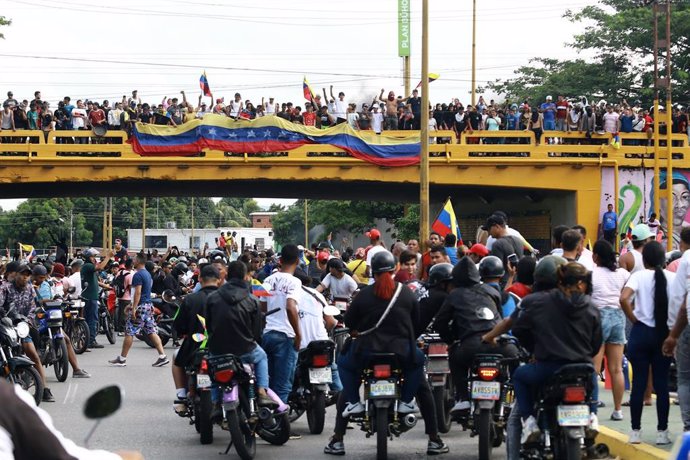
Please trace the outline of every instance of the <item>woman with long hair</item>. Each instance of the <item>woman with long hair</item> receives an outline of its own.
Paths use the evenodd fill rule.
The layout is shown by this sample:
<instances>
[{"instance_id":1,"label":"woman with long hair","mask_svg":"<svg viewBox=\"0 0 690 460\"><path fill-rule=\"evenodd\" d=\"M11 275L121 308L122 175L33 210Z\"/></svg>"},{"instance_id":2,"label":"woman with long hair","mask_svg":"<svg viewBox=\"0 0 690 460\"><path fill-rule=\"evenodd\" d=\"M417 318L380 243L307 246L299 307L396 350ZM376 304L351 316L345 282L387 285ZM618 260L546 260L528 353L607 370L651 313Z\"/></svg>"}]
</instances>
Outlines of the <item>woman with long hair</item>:
<instances>
[{"instance_id":1,"label":"woman with long hair","mask_svg":"<svg viewBox=\"0 0 690 460\"><path fill-rule=\"evenodd\" d=\"M601 316L603 344L599 352L594 358L594 367L598 372L601 368L602 360L606 355L607 363L607 368L611 377L614 403L614 410L611 416L612 420L619 421L623 419L622 406L622 400L625 389L625 384L622 369L624 346L626 342L625 331L625 316L620 304L620 295L630 275L628 271L618 266L615 250L607 240L599 240L593 246L593 259L595 266L592 272L592 280L593 286L592 301L599 309Z\"/></svg>"},{"instance_id":2,"label":"woman with long hair","mask_svg":"<svg viewBox=\"0 0 690 460\"><path fill-rule=\"evenodd\" d=\"M653 385L657 398L657 432L656 445L663 445L672 443L668 429L669 405L668 373L672 359L662 354L662 344L675 321L678 311L669 310L670 287L676 275L664 269L665 261L665 251L660 243L653 241L645 245L642 254L645 269L632 274L623 290L620 301L625 314L633 325L628 342L627 355L633 367L633 377L630 401L631 421L632 430L629 439L630 443L637 444L641 442L641 418L650 365L652 374Z\"/></svg>"}]
</instances>

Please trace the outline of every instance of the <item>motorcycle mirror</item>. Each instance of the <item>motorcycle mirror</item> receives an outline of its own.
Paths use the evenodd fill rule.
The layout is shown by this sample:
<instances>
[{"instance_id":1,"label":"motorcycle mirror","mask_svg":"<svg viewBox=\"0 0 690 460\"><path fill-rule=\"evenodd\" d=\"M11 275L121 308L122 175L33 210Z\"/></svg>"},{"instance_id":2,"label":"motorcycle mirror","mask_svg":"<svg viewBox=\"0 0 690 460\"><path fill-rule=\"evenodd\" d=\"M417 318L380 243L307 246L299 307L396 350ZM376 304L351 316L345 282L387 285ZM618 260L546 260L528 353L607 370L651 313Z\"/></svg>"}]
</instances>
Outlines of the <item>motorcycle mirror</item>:
<instances>
[{"instance_id":1,"label":"motorcycle mirror","mask_svg":"<svg viewBox=\"0 0 690 460\"><path fill-rule=\"evenodd\" d=\"M100 419L105 418L111 415L119 409L121 405L123 396L123 391L119 385L112 385L103 388L90 396L85 403L83 411L85 416L90 419Z\"/></svg>"},{"instance_id":2,"label":"motorcycle mirror","mask_svg":"<svg viewBox=\"0 0 690 460\"><path fill-rule=\"evenodd\" d=\"M169 303L173 303L176 300L174 294L172 290L168 289L163 292L161 296L165 302Z\"/></svg>"}]
</instances>

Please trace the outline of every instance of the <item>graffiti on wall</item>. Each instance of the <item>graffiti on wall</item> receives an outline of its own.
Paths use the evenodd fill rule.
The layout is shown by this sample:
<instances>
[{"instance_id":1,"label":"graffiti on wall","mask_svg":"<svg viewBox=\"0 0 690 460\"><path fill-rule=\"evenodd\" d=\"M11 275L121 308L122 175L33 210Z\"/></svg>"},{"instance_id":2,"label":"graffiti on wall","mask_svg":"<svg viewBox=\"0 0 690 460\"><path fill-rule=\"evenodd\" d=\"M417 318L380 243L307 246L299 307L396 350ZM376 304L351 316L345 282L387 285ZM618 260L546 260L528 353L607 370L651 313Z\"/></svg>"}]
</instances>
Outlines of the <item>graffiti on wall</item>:
<instances>
[{"instance_id":1,"label":"graffiti on wall","mask_svg":"<svg viewBox=\"0 0 690 460\"><path fill-rule=\"evenodd\" d=\"M667 196L666 192L668 184L666 170L661 170L660 175L660 210L654 210L654 178L653 169L619 169L619 195L618 204L614 203L614 173L613 168L603 168L602 173L602 191L600 207L600 218L607 209L607 204L613 204L619 218L619 233L624 233L631 226L646 221L652 213L656 213L661 225L662 236L660 240L665 246L667 238ZM673 247L678 249L680 238L680 232L683 227L690 226L690 170L674 170L671 183L673 198Z\"/></svg>"}]
</instances>

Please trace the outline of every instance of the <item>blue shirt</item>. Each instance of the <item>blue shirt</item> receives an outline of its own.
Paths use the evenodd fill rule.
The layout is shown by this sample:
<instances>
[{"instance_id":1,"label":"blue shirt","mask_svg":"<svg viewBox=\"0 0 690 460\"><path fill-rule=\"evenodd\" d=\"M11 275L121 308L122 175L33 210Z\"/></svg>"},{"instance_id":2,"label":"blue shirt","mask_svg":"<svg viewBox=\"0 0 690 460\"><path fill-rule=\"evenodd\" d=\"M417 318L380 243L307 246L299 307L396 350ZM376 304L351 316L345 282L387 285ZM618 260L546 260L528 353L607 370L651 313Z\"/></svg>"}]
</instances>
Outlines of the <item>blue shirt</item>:
<instances>
[{"instance_id":1,"label":"blue shirt","mask_svg":"<svg viewBox=\"0 0 690 460\"><path fill-rule=\"evenodd\" d=\"M445 247L446 254L447 254L449 258L452 265L456 265L458 262L457 253L457 249L452 247Z\"/></svg>"},{"instance_id":2,"label":"blue shirt","mask_svg":"<svg viewBox=\"0 0 690 460\"><path fill-rule=\"evenodd\" d=\"M551 103L543 103L540 108L543 112L543 115L544 121L555 121L556 107L555 103L549 102Z\"/></svg>"},{"instance_id":3,"label":"blue shirt","mask_svg":"<svg viewBox=\"0 0 690 460\"><path fill-rule=\"evenodd\" d=\"M510 114L506 116L506 130L518 130L519 128L519 116L515 114L516 115L510 115Z\"/></svg>"},{"instance_id":4,"label":"blue shirt","mask_svg":"<svg viewBox=\"0 0 690 460\"><path fill-rule=\"evenodd\" d=\"M147 304L151 304L151 290L153 282L150 273L146 269L142 268L135 273L132 278L132 286L134 287L141 286L141 293L139 303L139 305Z\"/></svg>"},{"instance_id":5,"label":"blue shirt","mask_svg":"<svg viewBox=\"0 0 690 460\"><path fill-rule=\"evenodd\" d=\"M614 211L604 213L602 221L602 225L604 230L615 230L617 227L617 215Z\"/></svg>"},{"instance_id":6,"label":"blue shirt","mask_svg":"<svg viewBox=\"0 0 690 460\"><path fill-rule=\"evenodd\" d=\"M37 291L39 301L44 300L48 300L52 299L52 292L51 287L48 281L43 281L39 287Z\"/></svg>"},{"instance_id":7,"label":"blue shirt","mask_svg":"<svg viewBox=\"0 0 690 460\"><path fill-rule=\"evenodd\" d=\"M633 122L634 118L632 115L628 116L623 115L620 118L621 125L620 130L622 132L628 133L633 131Z\"/></svg>"}]
</instances>

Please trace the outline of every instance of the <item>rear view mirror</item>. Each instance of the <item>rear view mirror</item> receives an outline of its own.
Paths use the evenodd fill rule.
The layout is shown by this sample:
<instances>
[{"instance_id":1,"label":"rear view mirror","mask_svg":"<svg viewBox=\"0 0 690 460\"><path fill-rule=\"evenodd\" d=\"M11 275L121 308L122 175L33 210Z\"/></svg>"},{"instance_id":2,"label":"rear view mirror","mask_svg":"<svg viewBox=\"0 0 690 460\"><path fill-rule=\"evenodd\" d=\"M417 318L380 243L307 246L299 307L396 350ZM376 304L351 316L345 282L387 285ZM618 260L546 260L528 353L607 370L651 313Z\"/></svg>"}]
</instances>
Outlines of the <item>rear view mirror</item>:
<instances>
[{"instance_id":1,"label":"rear view mirror","mask_svg":"<svg viewBox=\"0 0 690 460\"><path fill-rule=\"evenodd\" d=\"M72 294L76 292L76 287L74 286L72 286L68 288L68 293L71 294Z\"/></svg>"},{"instance_id":2,"label":"rear view mirror","mask_svg":"<svg viewBox=\"0 0 690 460\"><path fill-rule=\"evenodd\" d=\"M166 303L174 303L176 299L172 290L168 289L161 294L161 296Z\"/></svg>"},{"instance_id":3,"label":"rear view mirror","mask_svg":"<svg viewBox=\"0 0 690 460\"><path fill-rule=\"evenodd\" d=\"M101 389L88 398L84 406L84 415L90 419L101 419L109 416L116 412L121 407L123 394L122 389L117 385L112 385Z\"/></svg>"}]
</instances>

